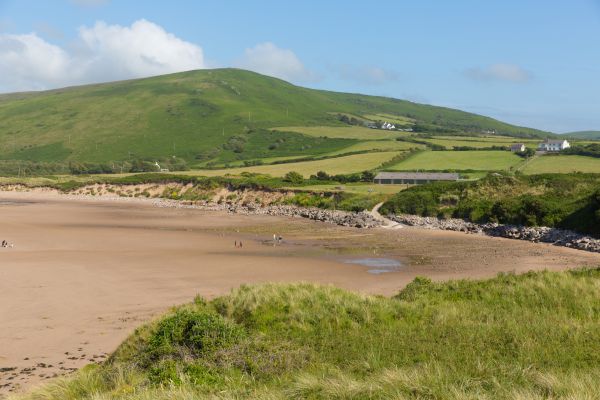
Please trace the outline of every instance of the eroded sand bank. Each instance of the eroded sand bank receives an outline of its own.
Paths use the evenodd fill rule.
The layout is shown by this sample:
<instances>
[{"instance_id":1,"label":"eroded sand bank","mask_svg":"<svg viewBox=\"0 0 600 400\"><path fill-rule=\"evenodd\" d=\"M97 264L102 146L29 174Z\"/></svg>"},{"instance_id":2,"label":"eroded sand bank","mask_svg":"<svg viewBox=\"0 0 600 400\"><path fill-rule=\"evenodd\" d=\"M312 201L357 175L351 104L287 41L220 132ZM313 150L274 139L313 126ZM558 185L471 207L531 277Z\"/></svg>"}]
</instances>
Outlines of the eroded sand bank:
<instances>
[{"instance_id":1,"label":"eroded sand bank","mask_svg":"<svg viewBox=\"0 0 600 400\"><path fill-rule=\"evenodd\" d=\"M0 396L13 388L25 388L45 379L102 359L104 354L112 351L136 326L176 304L191 301L197 293L208 298L223 294L243 283L306 281L334 285L366 293L392 295L418 275L425 275L437 280L466 277L478 278L494 276L499 271L523 271L546 268L553 270L600 264L600 255L547 245L458 233L407 228L398 230L361 230L298 219L257 216L242 216L192 210L153 207L150 202L137 200L75 199L49 193L0 192L0 238L16 244L12 249L0 249L0 372ZM403 265L396 273L370 274L367 267L343 262L368 257L383 257L400 261ZM274 233L283 236L284 244L275 247L271 241ZM243 241L242 249L234 247L234 241Z\"/></svg>"}]
</instances>

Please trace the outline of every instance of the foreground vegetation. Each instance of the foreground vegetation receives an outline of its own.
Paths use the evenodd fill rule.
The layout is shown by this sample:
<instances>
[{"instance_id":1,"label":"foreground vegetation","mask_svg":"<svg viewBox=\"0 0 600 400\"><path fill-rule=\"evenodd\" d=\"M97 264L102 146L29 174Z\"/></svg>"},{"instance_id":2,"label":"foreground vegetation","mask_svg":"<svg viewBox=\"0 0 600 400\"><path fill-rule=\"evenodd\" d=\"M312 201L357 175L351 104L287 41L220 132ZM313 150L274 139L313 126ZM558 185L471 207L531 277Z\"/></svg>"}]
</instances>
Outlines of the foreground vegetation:
<instances>
[{"instance_id":1,"label":"foreground vegetation","mask_svg":"<svg viewBox=\"0 0 600 400\"><path fill-rule=\"evenodd\" d=\"M456 281L433 283L425 278L418 278L393 298L363 296L332 287L320 287L308 284L245 286L209 302L197 297L194 303L175 308L161 318L136 330L103 365L86 367L72 377L58 379L17 399L22 400L128 399L404 399L591 399L600 397L600 305L597 295L600 285L600 270L586 269L581 271L528 273L524 275L501 274L497 278L481 281Z\"/></svg>"},{"instance_id":2,"label":"foreground vegetation","mask_svg":"<svg viewBox=\"0 0 600 400\"><path fill-rule=\"evenodd\" d=\"M466 182L442 182L412 187L395 195L383 205L381 212L415 214L425 216L449 217L462 218L476 222L495 222L518 225L558 227L596 235L600 235L600 174L577 174L505 175L493 173L478 181Z\"/></svg>"}]
</instances>

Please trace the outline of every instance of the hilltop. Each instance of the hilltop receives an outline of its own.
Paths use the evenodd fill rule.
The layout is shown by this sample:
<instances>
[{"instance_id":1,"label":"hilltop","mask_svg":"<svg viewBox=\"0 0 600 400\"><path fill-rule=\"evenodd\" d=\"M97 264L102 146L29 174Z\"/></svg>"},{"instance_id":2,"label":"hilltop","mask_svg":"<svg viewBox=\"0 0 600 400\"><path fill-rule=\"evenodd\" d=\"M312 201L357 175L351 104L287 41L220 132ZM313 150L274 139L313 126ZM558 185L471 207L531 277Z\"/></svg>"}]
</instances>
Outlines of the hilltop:
<instances>
[{"instance_id":1,"label":"hilltop","mask_svg":"<svg viewBox=\"0 0 600 400\"><path fill-rule=\"evenodd\" d=\"M304 133L300 130L272 129L280 127L342 127L385 119L417 131L461 135L491 134L518 137L542 137L550 134L538 130L510 125L490 118L453 109L420 104L390 98L315 90L296 86L281 80L242 70L232 69L216 69L186 72L149 78L37 92L0 95L0 159L51 162L92 162L101 163L138 160L151 160L177 157L193 167L211 162L227 162L279 157L327 154L341 152L380 134L381 130L361 128L359 137L339 137Z\"/></svg>"}]
</instances>

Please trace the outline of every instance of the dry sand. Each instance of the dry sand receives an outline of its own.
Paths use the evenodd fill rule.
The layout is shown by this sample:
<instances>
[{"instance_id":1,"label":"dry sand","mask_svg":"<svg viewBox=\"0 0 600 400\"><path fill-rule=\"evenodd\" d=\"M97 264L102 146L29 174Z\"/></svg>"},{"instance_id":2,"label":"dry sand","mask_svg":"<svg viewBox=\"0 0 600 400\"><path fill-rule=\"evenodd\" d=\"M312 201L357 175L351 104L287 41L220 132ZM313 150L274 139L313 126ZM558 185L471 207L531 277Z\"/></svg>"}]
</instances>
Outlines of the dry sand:
<instances>
[{"instance_id":1,"label":"dry sand","mask_svg":"<svg viewBox=\"0 0 600 400\"><path fill-rule=\"evenodd\" d=\"M600 264L600 255L549 245L457 233L408 228L396 230L359 230L299 219L233 215L195 210L153 207L150 202L83 198L70 199L49 193L24 193L0 192L0 240L6 239L15 244L13 249L0 248L0 395L11 390L21 390L46 379L103 359L137 326L174 305L191 301L196 294L209 298L224 294L243 283L307 281L333 285L370 294L392 295L419 274L436 279L491 277L500 271L554 270ZM368 267L347 264L343 261L364 257L384 257L399 260L404 264L400 271L376 275L367 272ZM282 246L272 246L273 232L285 237ZM243 241L243 248L234 248L234 241Z\"/></svg>"}]
</instances>

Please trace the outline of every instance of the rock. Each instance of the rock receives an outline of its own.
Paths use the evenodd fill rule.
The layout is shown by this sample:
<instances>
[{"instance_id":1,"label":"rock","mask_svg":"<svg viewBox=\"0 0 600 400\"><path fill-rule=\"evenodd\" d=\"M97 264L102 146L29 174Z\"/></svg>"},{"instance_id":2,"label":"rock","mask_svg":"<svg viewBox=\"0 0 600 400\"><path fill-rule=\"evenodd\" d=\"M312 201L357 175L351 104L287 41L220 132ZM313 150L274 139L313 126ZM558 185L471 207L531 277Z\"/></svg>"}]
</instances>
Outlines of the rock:
<instances>
[{"instance_id":1,"label":"rock","mask_svg":"<svg viewBox=\"0 0 600 400\"><path fill-rule=\"evenodd\" d=\"M396 222L407 225L430 229L457 231L472 233L485 234L489 236L509 238L519 240L525 240L537 243L538 242L548 243L556 245L594 252L600 252L600 239L587 236L571 231L557 228L543 227L530 227L506 225L502 225L495 223L478 224L459 219L440 219L429 217L423 217L412 215L391 215L387 217Z\"/></svg>"},{"instance_id":2,"label":"rock","mask_svg":"<svg viewBox=\"0 0 600 400\"><path fill-rule=\"evenodd\" d=\"M379 227L383 224L370 214L365 212L350 212L335 210L329 210L314 208L304 208L291 205L274 205L262 206L257 203L240 204L234 203L215 203L203 201L196 202L192 204L185 204L179 201L163 199L157 199L152 203L158 207L187 208L192 208L210 211L225 211L229 213L252 215L267 215L304 218L348 227L367 228Z\"/></svg>"}]
</instances>

